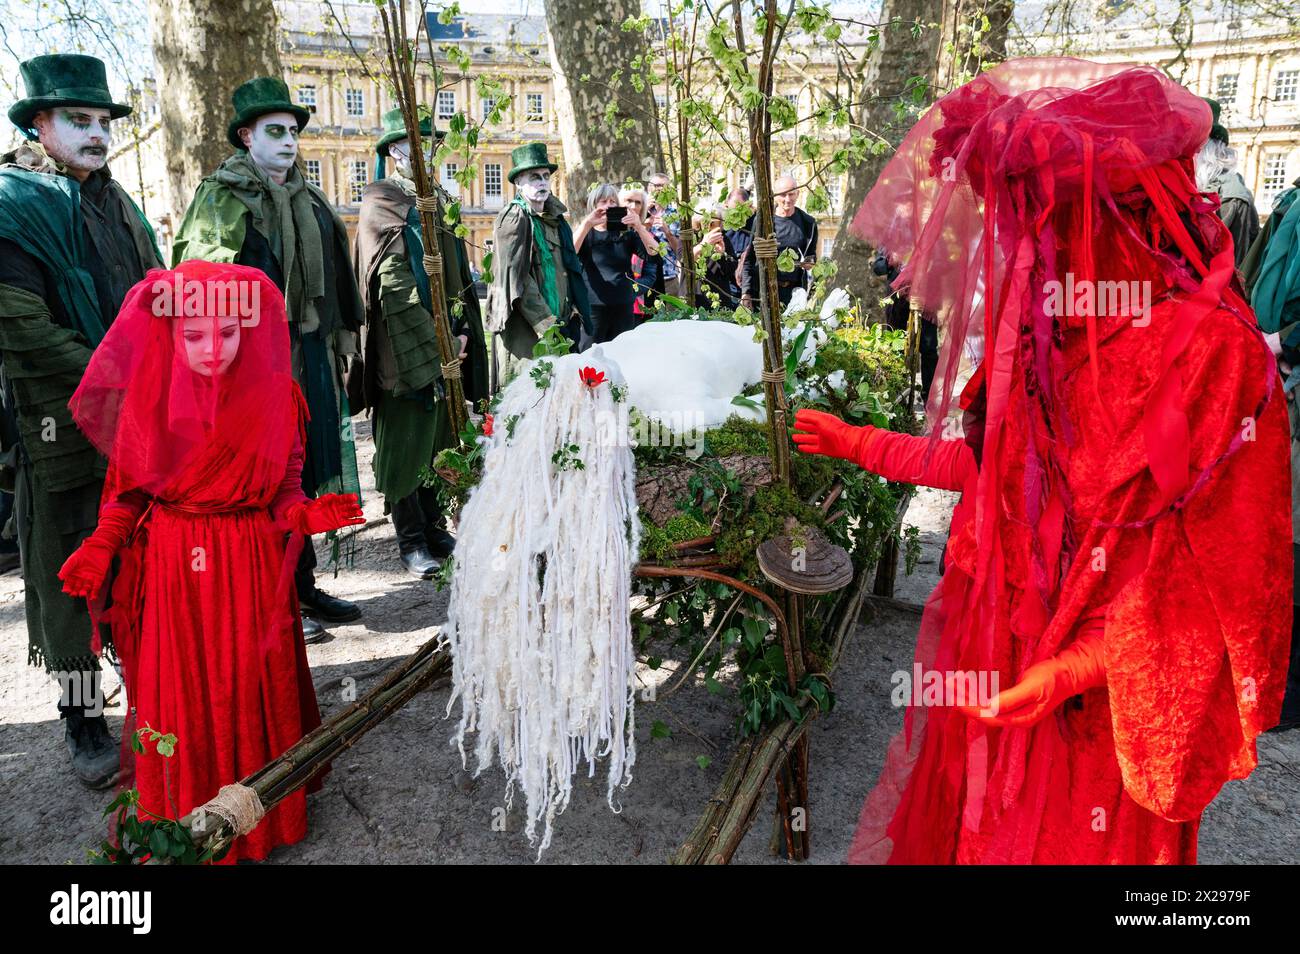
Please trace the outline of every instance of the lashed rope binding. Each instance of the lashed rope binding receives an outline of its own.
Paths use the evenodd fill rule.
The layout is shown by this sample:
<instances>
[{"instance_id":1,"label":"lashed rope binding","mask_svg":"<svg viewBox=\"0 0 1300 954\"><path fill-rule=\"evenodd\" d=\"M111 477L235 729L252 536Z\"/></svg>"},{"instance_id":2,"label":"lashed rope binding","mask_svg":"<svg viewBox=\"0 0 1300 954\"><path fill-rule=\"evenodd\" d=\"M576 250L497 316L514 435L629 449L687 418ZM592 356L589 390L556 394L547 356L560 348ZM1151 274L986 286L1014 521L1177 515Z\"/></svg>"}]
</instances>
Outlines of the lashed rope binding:
<instances>
[{"instance_id":1,"label":"lashed rope binding","mask_svg":"<svg viewBox=\"0 0 1300 954\"><path fill-rule=\"evenodd\" d=\"M228 823L239 837L251 832L265 815L265 810L255 790L238 783L223 785L214 797L196 810L195 814L201 816L204 812L218 816Z\"/></svg>"}]
</instances>

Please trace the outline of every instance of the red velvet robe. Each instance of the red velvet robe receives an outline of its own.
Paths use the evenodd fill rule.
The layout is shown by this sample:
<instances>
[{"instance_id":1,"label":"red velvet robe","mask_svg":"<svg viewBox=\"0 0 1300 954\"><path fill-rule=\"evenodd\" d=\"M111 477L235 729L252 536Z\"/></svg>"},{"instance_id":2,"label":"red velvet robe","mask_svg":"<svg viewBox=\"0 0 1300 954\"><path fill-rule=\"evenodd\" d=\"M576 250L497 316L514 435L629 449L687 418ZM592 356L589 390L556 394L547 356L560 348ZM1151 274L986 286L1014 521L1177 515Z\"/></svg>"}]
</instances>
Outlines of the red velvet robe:
<instances>
[{"instance_id":1,"label":"red velvet robe","mask_svg":"<svg viewBox=\"0 0 1300 954\"><path fill-rule=\"evenodd\" d=\"M1158 376L1157 346L1180 317L1177 304L1166 300L1153 307L1147 329L1122 316L1099 321L1099 390L1092 387L1084 329L1067 328L1062 343L1068 420L1076 423L1063 468L1069 496L1057 496L1034 526L1025 514L1026 398L1016 366L1000 456L1003 530L992 557L999 593L991 655L1003 690L1014 684L1027 665L1057 653L1085 626L1103 627L1107 686L1088 690L1028 729L990 728L949 708L909 709L907 728L892 741L880 781L864 805L849 861L905 863L1194 863L1200 814L1228 779L1247 777L1256 763L1254 737L1278 721L1287 664L1291 616L1289 442L1281 387L1258 412L1274 363L1255 330L1223 309L1208 314L1177 362L1189 427L1191 474L1219 462L1185 505L1141 527L1107 527L1146 513L1159 497L1143 438L1143 412ZM927 669L978 669L982 651L963 623L979 599L972 586L977 556L973 493L978 471L970 448L960 440L938 444L921 482L966 493L953 515L945 574L928 603L915 658ZM913 479L929 440L889 432L873 443L867 468L894 479ZM1066 528L1078 539L1072 561L1046 562L1055 609L1045 608L1029 584L1032 547L1057 555ZM1237 432L1248 435L1240 449L1219 461Z\"/></svg>"},{"instance_id":2,"label":"red velvet robe","mask_svg":"<svg viewBox=\"0 0 1300 954\"><path fill-rule=\"evenodd\" d=\"M239 781L278 756L321 722L307 662L284 528L275 521L291 503L305 498L301 488L302 449L300 441L276 484L257 475L266 471L214 441L205 446L198 459L149 505L142 495L132 494L110 506L127 506L148 517L122 556L124 569L114 586L114 641L123 662L127 690L138 730L146 726L178 737L174 757L162 757L146 739L146 752L135 759L135 782L144 811L176 819L215 796L222 785ZM222 862L263 858L276 846L300 841L306 833L306 791L300 788L269 811L254 831L237 839Z\"/></svg>"}]
</instances>

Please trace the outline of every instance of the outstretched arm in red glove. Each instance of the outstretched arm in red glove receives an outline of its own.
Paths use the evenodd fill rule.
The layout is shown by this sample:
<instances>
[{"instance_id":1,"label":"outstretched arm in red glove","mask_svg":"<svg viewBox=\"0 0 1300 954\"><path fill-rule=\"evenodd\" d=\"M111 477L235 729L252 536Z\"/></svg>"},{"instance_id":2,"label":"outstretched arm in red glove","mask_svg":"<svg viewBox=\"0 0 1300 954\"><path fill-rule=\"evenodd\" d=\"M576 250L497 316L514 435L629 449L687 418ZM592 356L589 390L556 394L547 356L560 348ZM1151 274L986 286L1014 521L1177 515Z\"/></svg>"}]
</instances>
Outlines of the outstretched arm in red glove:
<instances>
[{"instance_id":1,"label":"outstretched arm in red glove","mask_svg":"<svg viewBox=\"0 0 1300 954\"><path fill-rule=\"evenodd\" d=\"M363 524L365 519L356 494L326 494L318 498L295 502L284 511L284 519L291 529L309 535L322 533L348 526Z\"/></svg>"},{"instance_id":2,"label":"outstretched arm in red glove","mask_svg":"<svg viewBox=\"0 0 1300 954\"><path fill-rule=\"evenodd\" d=\"M300 439L295 442L278 490L270 505L270 512L273 518L288 529L310 535L331 531L346 526L365 523L357 494L327 494L313 500L308 498L302 490L302 470L305 452L303 443Z\"/></svg>"},{"instance_id":3,"label":"outstretched arm in red glove","mask_svg":"<svg viewBox=\"0 0 1300 954\"><path fill-rule=\"evenodd\" d=\"M64 592L72 596L94 599L108 574L114 555L129 536L138 519L142 508L123 502L114 502L103 506L96 529L67 559L58 573Z\"/></svg>"},{"instance_id":4,"label":"outstretched arm in red glove","mask_svg":"<svg viewBox=\"0 0 1300 954\"><path fill-rule=\"evenodd\" d=\"M867 470L892 480L950 490L964 490L968 479L976 473L975 457L963 440L941 440L931 453L931 439L888 431L871 426L855 427L830 414L810 409L797 411L793 439L800 452L820 454L850 461Z\"/></svg>"},{"instance_id":5,"label":"outstretched arm in red glove","mask_svg":"<svg viewBox=\"0 0 1300 954\"><path fill-rule=\"evenodd\" d=\"M959 711L988 725L1002 727L1021 727L1034 724L1045 717L1064 701L1089 689L1106 684L1103 648L1103 622L1099 617L1086 622L1077 639L1055 656L1030 666L1015 685L1001 692L986 706L958 706Z\"/></svg>"}]
</instances>

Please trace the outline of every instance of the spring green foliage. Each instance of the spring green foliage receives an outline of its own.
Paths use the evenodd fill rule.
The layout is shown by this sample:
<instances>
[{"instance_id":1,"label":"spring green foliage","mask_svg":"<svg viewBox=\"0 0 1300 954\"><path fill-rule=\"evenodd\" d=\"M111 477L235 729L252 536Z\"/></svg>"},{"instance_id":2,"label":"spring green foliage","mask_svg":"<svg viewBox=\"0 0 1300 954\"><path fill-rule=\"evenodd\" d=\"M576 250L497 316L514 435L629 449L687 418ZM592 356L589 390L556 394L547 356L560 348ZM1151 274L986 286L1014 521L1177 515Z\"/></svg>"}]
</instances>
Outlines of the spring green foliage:
<instances>
[{"instance_id":1,"label":"spring green foliage","mask_svg":"<svg viewBox=\"0 0 1300 954\"><path fill-rule=\"evenodd\" d=\"M112 818L110 836L98 848L87 852L89 863L104 865L124 865L165 862L178 864L196 864L219 859L226 849L216 854L209 850L200 851L195 844L190 829L178 820L153 814L141 806L139 792L134 788L121 790L105 809L102 816ZM132 734L131 749L137 755L145 754L147 744L152 744L159 756L169 760L175 753L178 741L174 734L158 732L147 724ZM164 788L167 799L171 799L167 767L164 763Z\"/></svg>"}]
</instances>

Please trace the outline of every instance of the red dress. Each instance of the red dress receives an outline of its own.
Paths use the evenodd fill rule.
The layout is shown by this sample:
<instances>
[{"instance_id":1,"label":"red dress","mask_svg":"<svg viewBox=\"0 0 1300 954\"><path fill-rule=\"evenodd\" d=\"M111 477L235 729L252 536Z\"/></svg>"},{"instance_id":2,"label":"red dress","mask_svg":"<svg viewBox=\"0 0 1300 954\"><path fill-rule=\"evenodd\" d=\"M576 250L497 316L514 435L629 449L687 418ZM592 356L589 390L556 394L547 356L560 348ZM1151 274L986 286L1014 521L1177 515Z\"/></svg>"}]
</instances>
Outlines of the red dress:
<instances>
[{"instance_id":1,"label":"red dress","mask_svg":"<svg viewBox=\"0 0 1300 954\"><path fill-rule=\"evenodd\" d=\"M134 757L141 812L178 819L275 758L320 724L292 578L303 535L289 532L285 510L306 499L301 487L305 404L290 372L289 339L282 295L261 271L244 267L187 261L172 272L155 271L134 288L90 364L71 405L78 426L110 460L97 536L107 539L121 557L108 608L102 612L121 660L131 713L124 736L147 727L177 737L174 755L162 757L145 736L145 752ZM252 832L237 839L223 860L262 859L276 846L301 840L306 831L306 793L300 789L275 806ZM237 304L238 321L227 312Z\"/></svg>"},{"instance_id":2,"label":"red dress","mask_svg":"<svg viewBox=\"0 0 1300 954\"><path fill-rule=\"evenodd\" d=\"M1195 863L1199 816L1227 779L1246 777L1256 764L1254 736L1277 721L1288 656L1290 575L1275 573L1290 555L1289 438L1280 389L1259 414L1261 387L1272 360L1255 330L1225 310L1207 315L1179 362L1188 403L1193 470L1205 470L1258 412L1252 437L1216 470L1187 506L1142 528L1108 526L1115 514L1144 514L1158 494L1141 441L1115 440L1103 426L1080 428L1067 460L1068 510L1031 524L1024 511L1026 433L1021 426L1008 430L1003 459L1023 462L1001 474L1004 516L993 559L1003 580L991 653L1001 688L1011 687L1029 664L1055 651L1085 624L1104 628L1107 686L1087 691L1029 729L991 728L947 708L909 708L907 728L892 741L880 782L865 802L849 860L862 863ZM980 670L983 651L965 623L978 601L973 588L977 551L972 495L979 470L966 442L940 443L921 476L921 483L967 493L954 511L944 576L926 606L915 660L926 670ZM1158 337L1180 318L1180 307L1168 300L1152 308L1150 328L1137 328L1125 317L1101 326L1099 349L1103 380L1129 380L1131 387L1101 392L1120 434L1136 434L1159 369L1150 359L1147 331ZM1032 535L1060 540L1063 521L1086 530L1060 583L1057 610L1047 620L1030 589ZM1063 339L1071 420L1098 422L1103 414L1087 378L1088 350L1082 327ZM881 433L868 469L897 480L914 476L929 444L926 438ZM1014 386L1009 421L1022 422L1023 389Z\"/></svg>"},{"instance_id":3,"label":"red dress","mask_svg":"<svg viewBox=\"0 0 1300 954\"><path fill-rule=\"evenodd\" d=\"M286 536L275 520L289 504L304 499L301 484L302 451L299 445L278 483L260 480L226 450L214 444L148 508L148 515L122 559L138 567L139 576L120 575L114 598L137 586L138 624L115 629L115 645L123 663L136 728L149 727L178 736L175 756L164 758L150 748L136 758L135 783L142 807L150 813L177 818L216 795L221 786L242 779L288 749L321 722L300 627L295 595L286 578ZM275 806L251 833L238 839L222 861L265 858L274 846L298 842L306 833L306 790L299 789ZM140 514L148 505L138 497L127 504Z\"/></svg>"}]
</instances>

